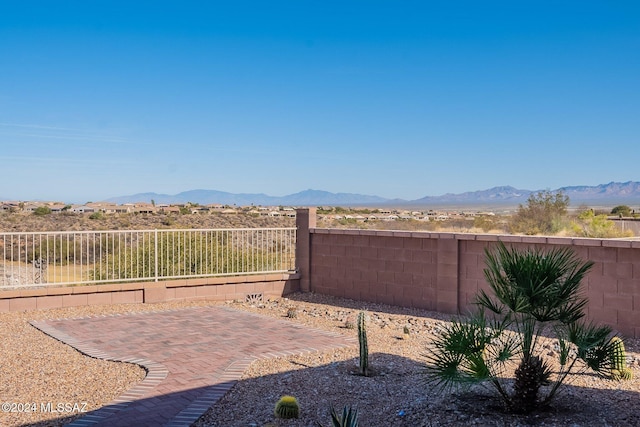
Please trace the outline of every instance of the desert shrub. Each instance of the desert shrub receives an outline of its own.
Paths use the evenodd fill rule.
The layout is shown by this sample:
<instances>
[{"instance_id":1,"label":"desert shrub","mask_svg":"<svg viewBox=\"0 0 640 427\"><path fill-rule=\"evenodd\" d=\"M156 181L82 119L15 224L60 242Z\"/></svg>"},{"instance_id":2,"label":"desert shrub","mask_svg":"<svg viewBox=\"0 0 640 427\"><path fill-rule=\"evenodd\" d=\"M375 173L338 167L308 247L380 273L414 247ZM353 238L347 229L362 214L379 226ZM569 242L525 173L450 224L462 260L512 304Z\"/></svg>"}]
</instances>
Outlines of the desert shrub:
<instances>
[{"instance_id":1,"label":"desert shrub","mask_svg":"<svg viewBox=\"0 0 640 427\"><path fill-rule=\"evenodd\" d=\"M50 265L57 265L62 266L76 263L89 264L95 255L95 249L93 245L93 236L85 234L81 235L50 235L39 238L37 236L29 240L16 240L13 244L13 256L31 261L36 260L41 260Z\"/></svg>"},{"instance_id":2,"label":"desert shrub","mask_svg":"<svg viewBox=\"0 0 640 427\"><path fill-rule=\"evenodd\" d=\"M485 233L498 227L498 225L494 218L485 215L481 215L474 218L473 227L482 229Z\"/></svg>"},{"instance_id":3,"label":"desert shrub","mask_svg":"<svg viewBox=\"0 0 640 427\"><path fill-rule=\"evenodd\" d=\"M631 208L629 206L625 205L618 205L611 210L611 214L620 216L621 217L627 217L631 216L632 212Z\"/></svg>"},{"instance_id":4,"label":"desert shrub","mask_svg":"<svg viewBox=\"0 0 640 427\"><path fill-rule=\"evenodd\" d=\"M175 225L176 222L174 217L170 215L166 215L162 220L161 223L162 225L170 227L171 226Z\"/></svg>"},{"instance_id":5,"label":"desert shrub","mask_svg":"<svg viewBox=\"0 0 640 427\"><path fill-rule=\"evenodd\" d=\"M500 243L494 252L487 250L485 276L492 292L491 296L481 290L476 299L479 310L470 317L452 322L434 342L428 353L427 378L429 383L444 389L482 383L488 384L495 389L509 411L520 413L528 413L551 402L567 376L578 364L590 368L603 377L611 378L611 328L582 322L587 301L580 293L580 282L592 266L593 262L582 262L566 247L545 252L541 250L514 250ZM558 352L553 356L543 351L542 333L551 333L557 341ZM554 373L549 362L552 357L557 357L561 369ZM514 372L513 381L509 381L510 372Z\"/></svg>"},{"instance_id":6,"label":"desert shrub","mask_svg":"<svg viewBox=\"0 0 640 427\"><path fill-rule=\"evenodd\" d=\"M541 191L529 196L526 206L520 205L516 213L512 218L510 224L510 228L512 232L530 235L543 234L555 234L563 228L563 222L566 220L567 208L569 204L569 197L561 191L554 193L547 191Z\"/></svg>"},{"instance_id":7,"label":"desert shrub","mask_svg":"<svg viewBox=\"0 0 640 427\"><path fill-rule=\"evenodd\" d=\"M52 212L50 208L46 206L40 206L33 211L33 214L37 216L42 216L51 214Z\"/></svg>"},{"instance_id":8,"label":"desert shrub","mask_svg":"<svg viewBox=\"0 0 640 427\"><path fill-rule=\"evenodd\" d=\"M616 224L611 220L609 220L606 214L597 215L591 210L587 210L580 213L576 219L571 222L572 235L583 237L598 238L611 238L628 237L634 234L630 231L623 231L617 228Z\"/></svg>"},{"instance_id":9,"label":"desert shrub","mask_svg":"<svg viewBox=\"0 0 640 427\"><path fill-rule=\"evenodd\" d=\"M135 233L125 238L118 236L104 236L102 246L104 253L100 261L92 273L92 280L130 279L152 277L156 276L156 265L155 260L157 247L157 275L163 277L192 276L245 272L281 270L287 261L275 255L283 243L275 241L269 243L266 248L260 247L246 248L247 243L239 243L225 235L212 236L206 233L194 233L186 230L159 233L157 245L154 236L139 239Z\"/></svg>"}]
</instances>

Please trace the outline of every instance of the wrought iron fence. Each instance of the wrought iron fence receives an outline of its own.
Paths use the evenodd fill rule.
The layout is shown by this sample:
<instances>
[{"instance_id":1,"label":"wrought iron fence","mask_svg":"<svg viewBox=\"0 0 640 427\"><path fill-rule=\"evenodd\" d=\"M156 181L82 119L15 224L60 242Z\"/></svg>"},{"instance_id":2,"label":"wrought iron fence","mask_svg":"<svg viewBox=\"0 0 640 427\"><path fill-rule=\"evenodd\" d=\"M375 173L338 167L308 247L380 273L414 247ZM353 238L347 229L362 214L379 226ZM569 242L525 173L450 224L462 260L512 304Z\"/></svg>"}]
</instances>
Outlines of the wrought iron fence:
<instances>
[{"instance_id":1,"label":"wrought iron fence","mask_svg":"<svg viewBox=\"0 0 640 427\"><path fill-rule=\"evenodd\" d=\"M89 284L205 277L231 275L285 272L295 270L295 252L296 228L247 228L243 229L200 229L101 231L0 233L0 289L54 285Z\"/></svg>"}]
</instances>

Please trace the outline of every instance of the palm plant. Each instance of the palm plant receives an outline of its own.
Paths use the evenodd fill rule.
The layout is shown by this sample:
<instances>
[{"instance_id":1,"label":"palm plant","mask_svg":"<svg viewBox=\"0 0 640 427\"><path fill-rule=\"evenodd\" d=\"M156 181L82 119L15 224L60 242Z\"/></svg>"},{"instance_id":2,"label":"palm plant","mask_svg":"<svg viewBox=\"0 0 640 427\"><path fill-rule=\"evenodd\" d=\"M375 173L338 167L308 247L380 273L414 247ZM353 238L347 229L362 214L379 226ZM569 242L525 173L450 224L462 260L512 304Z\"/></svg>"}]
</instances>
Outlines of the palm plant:
<instances>
[{"instance_id":1,"label":"palm plant","mask_svg":"<svg viewBox=\"0 0 640 427\"><path fill-rule=\"evenodd\" d=\"M482 383L488 384L498 392L508 410L519 413L527 413L550 402L569 373L577 366L587 367L604 377L611 377L611 329L606 326L598 326L582 321L587 300L580 293L580 283L592 266L593 262L583 262L568 248L560 248L549 251L510 249L500 242L495 251L486 250L485 276L493 295L480 291L475 300L479 310L469 318L452 322L434 342L427 355L427 382L445 389ZM557 339L557 355L560 368L557 372L552 371L549 355L541 352L541 336L550 334ZM512 372L514 379L512 386L508 386L508 377Z\"/></svg>"}]
</instances>

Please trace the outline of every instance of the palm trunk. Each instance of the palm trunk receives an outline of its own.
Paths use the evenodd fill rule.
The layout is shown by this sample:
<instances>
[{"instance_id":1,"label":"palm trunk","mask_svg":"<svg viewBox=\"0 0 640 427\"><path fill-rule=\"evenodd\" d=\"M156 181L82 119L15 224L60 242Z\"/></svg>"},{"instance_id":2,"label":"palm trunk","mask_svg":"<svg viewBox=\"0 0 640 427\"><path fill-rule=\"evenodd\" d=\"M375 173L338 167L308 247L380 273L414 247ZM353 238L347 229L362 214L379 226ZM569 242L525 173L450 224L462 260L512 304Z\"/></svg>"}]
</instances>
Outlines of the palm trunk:
<instances>
[{"instance_id":1,"label":"palm trunk","mask_svg":"<svg viewBox=\"0 0 640 427\"><path fill-rule=\"evenodd\" d=\"M515 373L514 395L511 402L511 408L514 412L521 413L528 413L537 407L538 399L538 394L541 384L542 364L540 359L536 356L532 356L527 358L523 358Z\"/></svg>"}]
</instances>

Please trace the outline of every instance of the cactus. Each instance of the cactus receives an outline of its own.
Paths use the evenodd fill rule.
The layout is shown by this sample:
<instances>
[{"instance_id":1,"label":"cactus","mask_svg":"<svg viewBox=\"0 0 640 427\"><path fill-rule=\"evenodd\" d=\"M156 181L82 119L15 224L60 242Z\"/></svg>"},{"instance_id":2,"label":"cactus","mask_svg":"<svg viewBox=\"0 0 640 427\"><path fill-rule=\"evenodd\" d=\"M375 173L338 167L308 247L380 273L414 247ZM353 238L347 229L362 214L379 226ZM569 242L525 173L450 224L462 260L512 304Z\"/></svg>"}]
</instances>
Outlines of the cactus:
<instances>
[{"instance_id":1,"label":"cactus","mask_svg":"<svg viewBox=\"0 0 640 427\"><path fill-rule=\"evenodd\" d=\"M368 376L369 371L368 368L368 346L367 339L366 326L365 319L366 315L364 311L361 311L358 316L357 325L358 323L358 334L360 355L360 359L359 363L360 367L360 373L365 376Z\"/></svg>"},{"instance_id":2,"label":"cactus","mask_svg":"<svg viewBox=\"0 0 640 427\"><path fill-rule=\"evenodd\" d=\"M292 396L282 396L276 404L274 412L276 417L284 419L299 418L299 410L300 410L298 402L296 398Z\"/></svg>"},{"instance_id":3,"label":"cactus","mask_svg":"<svg viewBox=\"0 0 640 427\"><path fill-rule=\"evenodd\" d=\"M349 316L345 321L344 327L347 329L355 329L356 325L355 320L352 316Z\"/></svg>"},{"instance_id":4,"label":"cactus","mask_svg":"<svg viewBox=\"0 0 640 427\"><path fill-rule=\"evenodd\" d=\"M408 326L409 325L405 325L403 329L403 339L405 339L405 340L410 338L410 330Z\"/></svg>"},{"instance_id":5,"label":"cactus","mask_svg":"<svg viewBox=\"0 0 640 427\"><path fill-rule=\"evenodd\" d=\"M611 365L611 378L617 380L629 380L633 378L633 373L630 369L626 367L626 356L624 342L618 336L611 339L609 350L609 357Z\"/></svg>"},{"instance_id":6,"label":"cactus","mask_svg":"<svg viewBox=\"0 0 640 427\"><path fill-rule=\"evenodd\" d=\"M287 311L287 317L290 318L297 318L297 308L295 307L289 307Z\"/></svg>"}]
</instances>

